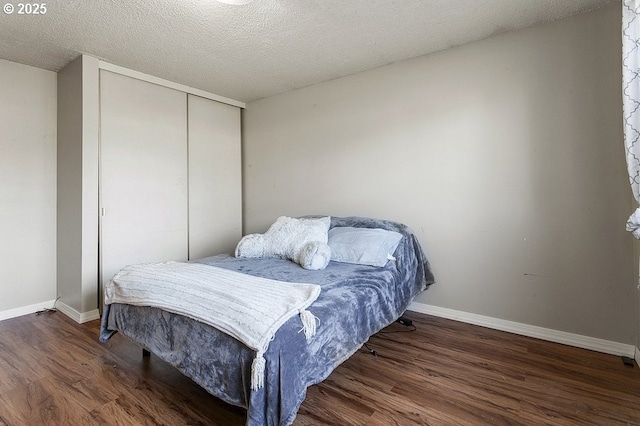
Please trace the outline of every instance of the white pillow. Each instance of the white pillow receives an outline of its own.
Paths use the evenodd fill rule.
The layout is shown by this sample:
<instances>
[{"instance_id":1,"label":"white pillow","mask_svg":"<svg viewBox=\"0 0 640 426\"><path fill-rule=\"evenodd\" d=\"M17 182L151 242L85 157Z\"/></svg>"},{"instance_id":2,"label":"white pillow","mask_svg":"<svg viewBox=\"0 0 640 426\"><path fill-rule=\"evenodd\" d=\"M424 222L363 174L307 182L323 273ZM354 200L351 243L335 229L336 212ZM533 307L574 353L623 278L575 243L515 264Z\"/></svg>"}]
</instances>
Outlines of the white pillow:
<instances>
[{"instance_id":1,"label":"white pillow","mask_svg":"<svg viewBox=\"0 0 640 426\"><path fill-rule=\"evenodd\" d=\"M402 238L402 234L392 231L376 228L335 227L328 232L328 244L331 249L331 261L368 265L380 267L385 266L388 260L393 259L393 254Z\"/></svg>"},{"instance_id":2,"label":"white pillow","mask_svg":"<svg viewBox=\"0 0 640 426\"><path fill-rule=\"evenodd\" d=\"M288 259L300 264L303 268L313 270L325 269L330 260L331 254L328 244L328 231L331 221L330 216L317 219L299 219L283 216L278 218L264 234L250 234L243 237L237 245L235 253L236 257L256 258L265 257L276 257Z\"/></svg>"},{"instance_id":3,"label":"white pillow","mask_svg":"<svg viewBox=\"0 0 640 426\"><path fill-rule=\"evenodd\" d=\"M331 222L330 217L325 217L317 219L300 219L283 216L280 216L270 227L264 234L266 256L274 256L289 259L300 264L300 255L303 247L310 242L316 242L327 243L328 237L328 232Z\"/></svg>"}]
</instances>

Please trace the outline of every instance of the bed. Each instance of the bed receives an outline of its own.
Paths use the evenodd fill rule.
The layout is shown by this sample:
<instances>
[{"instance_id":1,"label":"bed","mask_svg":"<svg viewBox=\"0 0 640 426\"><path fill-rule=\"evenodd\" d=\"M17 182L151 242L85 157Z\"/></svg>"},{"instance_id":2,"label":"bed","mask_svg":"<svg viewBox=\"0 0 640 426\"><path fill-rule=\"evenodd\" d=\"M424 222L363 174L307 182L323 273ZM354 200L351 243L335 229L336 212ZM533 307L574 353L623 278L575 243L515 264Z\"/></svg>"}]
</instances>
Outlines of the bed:
<instances>
[{"instance_id":1,"label":"bed","mask_svg":"<svg viewBox=\"0 0 640 426\"><path fill-rule=\"evenodd\" d=\"M290 318L278 330L265 353L264 386L256 390L251 387L251 365L256 353L234 338L202 322L156 308L115 303L105 306L101 324L100 340L105 342L116 332L123 334L175 367L216 397L247 410L246 425L291 425L306 394L307 387L322 381L339 365L359 349L371 336L400 317L414 298L434 282L433 274L415 235L407 226L389 221L355 217L331 217L331 227L379 228L400 233L403 237L393 255L395 259L380 267L330 261L325 270L307 270L288 260L276 258L251 259L220 255L193 261L201 264L210 265L255 276L290 282L313 283L321 286L321 293L308 308L319 321L315 336L308 341L300 330L299 318Z\"/></svg>"}]
</instances>

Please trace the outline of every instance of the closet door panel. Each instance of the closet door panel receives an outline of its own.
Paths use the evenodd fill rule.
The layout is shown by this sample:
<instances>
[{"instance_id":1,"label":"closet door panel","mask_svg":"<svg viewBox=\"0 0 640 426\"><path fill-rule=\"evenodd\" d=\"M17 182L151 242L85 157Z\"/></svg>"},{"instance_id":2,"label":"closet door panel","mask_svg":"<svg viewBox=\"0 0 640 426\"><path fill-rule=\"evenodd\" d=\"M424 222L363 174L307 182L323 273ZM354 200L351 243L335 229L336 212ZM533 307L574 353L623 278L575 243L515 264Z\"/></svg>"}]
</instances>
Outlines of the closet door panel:
<instances>
[{"instance_id":1,"label":"closet door panel","mask_svg":"<svg viewBox=\"0 0 640 426\"><path fill-rule=\"evenodd\" d=\"M173 260L186 260L188 256L188 222L187 117L186 94L182 92L106 71L101 71L100 77L101 137L100 169L101 177L100 191L101 205L101 267L103 283L110 279L120 268L129 264Z\"/></svg>"},{"instance_id":2,"label":"closet door panel","mask_svg":"<svg viewBox=\"0 0 640 426\"><path fill-rule=\"evenodd\" d=\"M233 252L242 234L241 165L240 108L224 104L189 94L188 101L189 146L189 258L195 259L216 254Z\"/></svg>"}]
</instances>

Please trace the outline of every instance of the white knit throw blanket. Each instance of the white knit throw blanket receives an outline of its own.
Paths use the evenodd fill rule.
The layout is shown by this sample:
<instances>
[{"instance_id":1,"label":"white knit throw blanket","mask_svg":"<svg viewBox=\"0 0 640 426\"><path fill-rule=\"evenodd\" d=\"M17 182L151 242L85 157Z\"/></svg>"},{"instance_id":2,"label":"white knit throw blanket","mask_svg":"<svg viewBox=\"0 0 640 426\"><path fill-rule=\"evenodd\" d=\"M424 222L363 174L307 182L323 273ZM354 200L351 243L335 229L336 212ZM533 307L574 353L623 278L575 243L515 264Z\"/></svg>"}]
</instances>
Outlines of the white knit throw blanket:
<instances>
[{"instance_id":1,"label":"white knit throw blanket","mask_svg":"<svg viewBox=\"0 0 640 426\"><path fill-rule=\"evenodd\" d=\"M283 282L249 275L203 264L175 262L133 265L122 268L105 287L105 304L117 303L160 308L210 325L235 338L257 352L252 365L252 390L263 388L265 363L264 354L277 330L294 315L299 313L307 340L315 335L316 319L306 308L317 299L322 289L319 285Z\"/></svg>"}]
</instances>

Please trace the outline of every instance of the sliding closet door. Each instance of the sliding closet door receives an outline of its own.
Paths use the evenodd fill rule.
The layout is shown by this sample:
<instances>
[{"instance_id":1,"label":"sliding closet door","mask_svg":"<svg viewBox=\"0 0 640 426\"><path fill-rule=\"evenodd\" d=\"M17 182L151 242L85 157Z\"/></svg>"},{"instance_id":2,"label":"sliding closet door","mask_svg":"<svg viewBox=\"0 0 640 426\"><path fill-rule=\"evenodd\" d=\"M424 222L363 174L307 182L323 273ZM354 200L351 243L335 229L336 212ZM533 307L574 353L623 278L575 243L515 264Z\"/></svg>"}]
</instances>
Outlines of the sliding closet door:
<instances>
[{"instance_id":1,"label":"sliding closet door","mask_svg":"<svg viewBox=\"0 0 640 426\"><path fill-rule=\"evenodd\" d=\"M190 258L194 259L221 253L232 252L240 238L242 230L241 191L241 149L240 126L240 108L195 96L188 95L189 148L189 240Z\"/></svg>"},{"instance_id":2,"label":"sliding closet door","mask_svg":"<svg viewBox=\"0 0 640 426\"><path fill-rule=\"evenodd\" d=\"M102 282L106 283L119 269L128 264L174 260L186 260L188 255L187 132L187 95L182 92L102 70L100 76L101 138L100 167L101 223L101 266Z\"/></svg>"}]
</instances>

